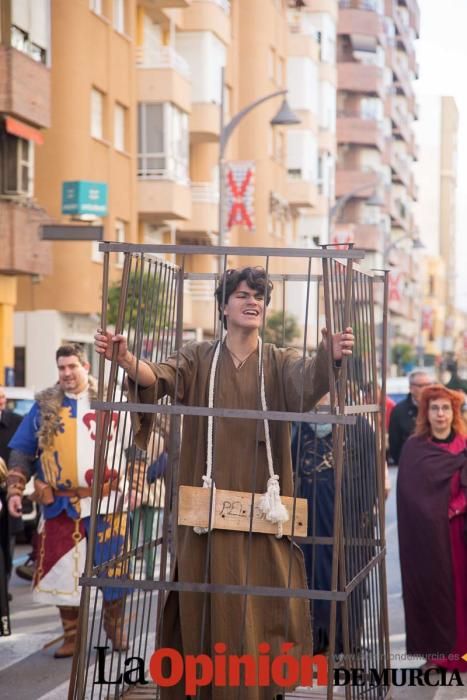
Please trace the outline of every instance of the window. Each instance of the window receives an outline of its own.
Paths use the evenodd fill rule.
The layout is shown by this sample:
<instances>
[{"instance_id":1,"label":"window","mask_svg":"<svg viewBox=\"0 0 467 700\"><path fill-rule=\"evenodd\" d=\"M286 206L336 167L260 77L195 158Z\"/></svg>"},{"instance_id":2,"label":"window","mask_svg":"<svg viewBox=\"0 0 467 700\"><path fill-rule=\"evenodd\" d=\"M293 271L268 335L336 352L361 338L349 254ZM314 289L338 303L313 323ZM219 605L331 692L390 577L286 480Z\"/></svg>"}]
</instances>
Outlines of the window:
<instances>
[{"instance_id":1,"label":"window","mask_svg":"<svg viewBox=\"0 0 467 700\"><path fill-rule=\"evenodd\" d=\"M165 167L164 143L163 120L163 111L164 105L160 103L156 104L145 104L141 103L138 107L138 175L145 177L161 177Z\"/></svg>"},{"instance_id":2,"label":"window","mask_svg":"<svg viewBox=\"0 0 467 700\"><path fill-rule=\"evenodd\" d=\"M275 52L274 48L270 47L269 49L268 56L268 76L270 80L274 81L275 79L275 67L276 59Z\"/></svg>"},{"instance_id":3,"label":"window","mask_svg":"<svg viewBox=\"0 0 467 700\"><path fill-rule=\"evenodd\" d=\"M292 179L301 179L310 182L316 183L318 178L318 146L316 137L311 130L289 130L287 133L287 164L288 176Z\"/></svg>"},{"instance_id":4,"label":"window","mask_svg":"<svg viewBox=\"0 0 467 700\"><path fill-rule=\"evenodd\" d=\"M289 90L288 101L292 110L297 110L301 109L318 113L319 99L319 77L317 64L310 57L289 57L287 63L287 86Z\"/></svg>"},{"instance_id":5,"label":"window","mask_svg":"<svg viewBox=\"0 0 467 700\"><path fill-rule=\"evenodd\" d=\"M9 3L11 7L11 29L10 34L11 46L28 55L34 60L41 63L47 64L50 45L50 0L16 0Z\"/></svg>"},{"instance_id":6,"label":"window","mask_svg":"<svg viewBox=\"0 0 467 700\"><path fill-rule=\"evenodd\" d=\"M114 0L113 5L113 25L115 30L121 33L125 33L125 0Z\"/></svg>"},{"instance_id":7,"label":"window","mask_svg":"<svg viewBox=\"0 0 467 700\"><path fill-rule=\"evenodd\" d=\"M98 90L94 88L91 91L90 117L91 125L90 131L92 137L99 139L103 139L103 123L104 101L104 94Z\"/></svg>"},{"instance_id":8,"label":"window","mask_svg":"<svg viewBox=\"0 0 467 700\"><path fill-rule=\"evenodd\" d=\"M46 64L46 50L31 41L27 32L13 25L11 28L11 46L28 55L35 61Z\"/></svg>"},{"instance_id":9,"label":"window","mask_svg":"<svg viewBox=\"0 0 467 700\"><path fill-rule=\"evenodd\" d=\"M102 15L103 12L102 7L102 0L90 0L90 9L97 14Z\"/></svg>"},{"instance_id":10,"label":"window","mask_svg":"<svg viewBox=\"0 0 467 700\"><path fill-rule=\"evenodd\" d=\"M29 141L12 135L5 132L1 135L0 146L0 163L2 163L1 182L1 193L7 195L24 195L29 197L33 196L34 169L34 145Z\"/></svg>"},{"instance_id":11,"label":"window","mask_svg":"<svg viewBox=\"0 0 467 700\"><path fill-rule=\"evenodd\" d=\"M142 178L155 179L168 179L184 183L188 183L188 115L169 103L140 103L138 107L138 176Z\"/></svg>"},{"instance_id":12,"label":"window","mask_svg":"<svg viewBox=\"0 0 467 700\"><path fill-rule=\"evenodd\" d=\"M175 37L175 50L184 60L183 66L185 71L188 63L191 77L192 103L201 103L220 104L221 96L221 67L226 65L226 46L213 32L207 31L198 32L176 32Z\"/></svg>"},{"instance_id":13,"label":"window","mask_svg":"<svg viewBox=\"0 0 467 700\"><path fill-rule=\"evenodd\" d=\"M122 151L126 151L126 137L125 139L126 131L126 108L121 105L117 103L114 110L114 146L116 150Z\"/></svg>"},{"instance_id":14,"label":"window","mask_svg":"<svg viewBox=\"0 0 467 700\"><path fill-rule=\"evenodd\" d=\"M117 218L115 221L115 238L117 243L124 243L126 239L126 222ZM124 253L122 252L117 253L117 258L116 265L119 267L123 267L124 261Z\"/></svg>"},{"instance_id":15,"label":"window","mask_svg":"<svg viewBox=\"0 0 467 700\"><path fill-rule=\"evenodd\" d=\"M336 89L329 81L320 81L320 88L319 111L319 125L321 129L328 130L334 133L336 128Z\"/></svg>"},{"instance_id":16,"label":"window","mask_svg":"<svg viewBox=\"0 0 467 700\"><path fill-rule=\"evenodd\" d=\"M284 79L285 64L283 58L278 57L277 64L277 73L276 80L278 87L282 87Z\"/></svg>"},{"instance_id":17,"label":"window","mask_svg":"<svg viewBox=\"0 0 467 700\"><path fill-rule=\"evenodd\" d=\"M382 121L384 117L384 105L383 101L379 98L373 97L363 97L360 101L360 114L363 119L367 119L371 120Z\"/></svg>"}]
</instances>

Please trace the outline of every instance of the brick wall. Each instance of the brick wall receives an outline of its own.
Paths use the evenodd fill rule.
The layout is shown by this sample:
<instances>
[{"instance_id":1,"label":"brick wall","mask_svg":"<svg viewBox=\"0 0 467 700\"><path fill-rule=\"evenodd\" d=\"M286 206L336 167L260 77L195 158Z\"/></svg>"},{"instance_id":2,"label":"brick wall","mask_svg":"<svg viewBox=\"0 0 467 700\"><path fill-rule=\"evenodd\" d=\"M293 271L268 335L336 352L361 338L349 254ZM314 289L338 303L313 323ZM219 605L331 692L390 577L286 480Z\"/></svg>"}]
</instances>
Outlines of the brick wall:
<instances>
[{"instance_id":1,"label":"brick wall","mask_svg":"<svg viewBox=\"0 0 467 700\"><path fill-rule=\"evenodd\" d=\"M46 223L51 220L43 211L5 200L0 200L0 274L39 274L44 275L52 273L52 248L50 242L41 241L39 237L39 228L42 223Z\"/></svg>"},{"instance_id":2,"label":"brick wall","mask_svg":"<svg viewBox=\"0 0 467 700\"><path fill-rule=\"evenodd\" d=\"M34 126L48 128L51 123L51 82L49 69L16 49L0 46L0 113L5 113L26 121Z\"/></svg>"}]
</instances>

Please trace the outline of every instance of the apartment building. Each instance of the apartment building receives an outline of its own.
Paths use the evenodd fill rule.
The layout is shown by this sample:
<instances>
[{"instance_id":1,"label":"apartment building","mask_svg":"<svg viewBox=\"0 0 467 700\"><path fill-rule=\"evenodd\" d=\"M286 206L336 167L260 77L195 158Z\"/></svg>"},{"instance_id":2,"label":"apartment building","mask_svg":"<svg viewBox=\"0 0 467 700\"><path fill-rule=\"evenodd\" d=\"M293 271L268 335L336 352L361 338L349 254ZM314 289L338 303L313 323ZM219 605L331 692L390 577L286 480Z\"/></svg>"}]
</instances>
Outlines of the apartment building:
<instances>
[{"instance_id":1,"label":"apartment building","mask_svg":"<svg viewBox=\"0 0 467 700\"><path fill-rule=\"evenodd\" d=\"M54 61L46 70L51 88L50 115L37 125L49 127L35 159L37 202L54 222L72 222L62 196L64 185L107 192L107 203L100 219L106 240L205 245L219 241L219 141L222 125L246 106L265 95L288 89L289 105L301 122L289 127L270 125L281 104L281 95L264 102L245 116L230 137L222 169L226 194L223 242L242 245L312 247L329 240L351 240L374 254L370 264L380 262L383 249L397 273L400 303L393 303L393 313L410 320L410 289L415 274L411 256L398 256L396 239L406 243L416 234L409 207L416 192L410 166L417 152L410 125L417 109L410 82L417 72L412 42L418 31L418 9L414 0L251 0L64 0L49 0L49 41ZM15 320L15 346L26 367L24 382L36 386L53 381L54 369L49 359L58 343L71 339L90 345L100 308L102 261L95 243L53 242L47 268L19 280ZM206 337L214 328L213 283L190 279L185 297L186 337ZM302 288L289 284L286 304L298 318L304 315L304 296ZM247 217L229 217L230 207L246 182L248 191ZM217 270L218 260L183 259L186 271ZM45 340L43 359L37 360L34 341L40 334ZM111 265L111 279L119 279L122 261L117 255ZM270 272L287 269L283 261L271 260ZM247 261L231 259L229 265ZM279 287L275 300L283 298Z\"/></svg>"},{"instance_id":2,"label":"apartment building","mask_svg":"<svg viewBox=\"0 0 467 700\"><path fill-rule=\"evenodd\" d=\"M51 79L50 0L23 0L3 0L0 4L0 383L14 383L14 367L20 374L25 362L23 348L14 349L14 311L18 297L18 287L24 279L34 282L38 277L51 272L50 245L40 240L39 233L40 225L49 220L47 207L37 201L37 182L35 162L43 146L46 131L51 123Z\"/></svg>"},{"instance_id":3,"label":"apartment building","mask_svg":"<svg viewBox=\"0 0 467 700\"><path fill-rule=\"evenodd\" d=\"M447 321L445 300L447 284L446 266L442 258L438 255L426 255L424 269L423 304L420 322L421 351L423 355L424 364L431 365L439 364L442 356L447 349L445 345L445 330Z\"/></svg>"},{"instance_id":4,"label":"apartment building","mask_svg":"<svg viewBox=\"0 0 467 700\"><path fill-rule=\"evenodd\" d=\"M53 58L49 76L51 93L49 122L42 147L36 149L36 198L54 222L73 223L73 218L96 219L93 215L81 214L79 207L74 217L66 213L68 204L63 197L64 183L75 183L79 193L91 187L90 198L103 189L107 194L107 204L101 220L106 240L137 241L136 210L136 67L134 55L136 0L50 0L51 49ZM51 244L51 269L35 277L22 277L18 283L18 295L15 318L15 345L25 356L25 384L39 388L55 381L54 349L65 341L81 342L91 347L101 305L102 259L96 242L78 242L64 241ZM116 255L111 264L111 279L117 279L121 273L121 261ZM41 353L37 352L37 338L41 339ZM32 0L29 5L34 9L36 2Z\"/></svg>"},{"instance_id":5,"label":"apartment building","mask_svg":"<svg viewBox=\"0 0 467 700\"><path fill-rule=\"evenodd\" d=\"M458 161L459 115L454 98L447 96L441 96L440 101L441 120L440 167L440 209L439 234L440 254L445 263L449 282L447 286L445 300L448 315L453 315L456 304L456 263L457 259L456 250L457 204Z\"/></svg>"},{"instance_id":6,"label":"apartment building","mask_svg":"<svg viewBox=\"0 0 467 700\"><path fill-rule=\"evenodd\" d=\"M224 242L246 246L312 246L325 238L328 206L334 199L337 0L317 0L307 4L286 0L110 0L51 0L49 38L54 60L48 71L51 93L50 110L44 142L36 154L36 199L54 222L69 223L90 218L103 225L105 240L206 245L219 241L219 144L222 104L224 124L248 104L271 93L289 89L291 106L300 119L300 124L290 128L270 125L281 104L281 94L251 110L234 131L226 151L222 170L232 169L239 188L249 179L248 220L229 219L229 208L237 195L223 178L226 193ZM50 246L49 267L19 281L15 320L15 347L24 360L23 382L38 388L54 380L53 351L62 341L79 341L90 347L100 308L102 261L96 242L55 242ZM200 337L212 334L215 316L211 282L190 279L185 297L185 322L187 337ZM70 185L80 193L90 188L107 193L107 202L98 219L77 209L72 217L62 195ZM195 257L183 260L186 271L217 270L218 260ZM300 317L303 292L290 286L288 304ZM117 255L111 264L111 280L119 279L122 261ZM37 357L37 337L43 341L41 356ZM273 273L280 262L273 260L269 269ZM248 261L231 259L229 265Z\"/></svg>"},{"instance_id":7,"label":"apartment building","mask_svg":"<svg viewBox=\"0 0 467 700\"><path fill-rule=\"evenodd\" d=\"M433 319L434 329L430 340L426 337L426 352L430 360L439 359L463 345L463 333L456 320L459 316L456 306L456 272L457 178L459 116L455 101L451 96L419 95L420 117L416 131L420 149L420 157L416 167L416 176L420 186L420 196L416 209L416 215L429 256L424 270L425 286L428 290L437 287L433 293L425 294L424 315ZM433 269L442 271L443 283L436 283Z\"/></svg>"},{"instance_id":8,"label":"apartment building","mask_svg":"<svg viewBox=\"0 0 467 700\"><path fill-rule=\"evenodd\" d=\"M295 238L300 245L307 246L328 240L328 212L335 199L334 186L336 162L336 93L337 89L336 46L338 11L338 0L321 0L317 2L310 2L300 10L289 10L288 75L289 101L291 106L301 119L301 124L288 131L287 147L288 185L288 197L294 216Z\"/></svg>"},{"instance_id":9,"label":"apartment building","mask_svg":"<svg viewBox=\"0 0 467 700\"><path fill-rule=\"evenodd\" d=\"M417 290L418 266L417 254L413 247L413 241L418 239L418 231L413 214L413 203L418 197L418 188L414 180L413 163L418 159L418 147L414 138L413 123L418 117L418 107L415 97L413 83L419 73L413 44L419 33L419 8L416 0L340 0L337 49L338 77L336 197L343 198L333 231L334 241L351 241L369 251L368 264L376 268L389 264L391 268L390 279L390 309L393 341L413 339L420 313Z\"/></svg>"},{"instance_id":10,"label":"apartment building","mask_svg":"<svg viewBox=\"0 0 467 700\"><path fill-rule=\"evenodd\" d=\"M249 2L218 0L192 0L187 7L169 8L167 3L141 3L138 9L138 100L142 129L147 128L148 111L175 116L178 128L177 154L164 135L166 154L164 164L172 162L173 168L148 169L148 142L140 135L138 160L139 222L141 241L206 244L218 242L220 109L223 100L223 124L251 102L277 91L288 89L288 103L301 122L295 127L273 126L269 123L281 104L280 96L265 102L246 115L232 134L226 153L226 164L238 164L241 173L238 188L251 174L253 203L250 225L229 224L226 216L224 241L243 246L313 246L326 239L328 207L333 200L336 145L336 58L337 0L320 0L309 3L260 0ZM189 283L185 306L185 321L195 335L213 332L213 284L196 280ZM299 318L304 310L303 289L289 285L288 305ZM187 271L196 272L200 266L217 270L217 261L184 260ZM270 260L270 272L285 270L286 261ZM246 257L228 264L252 263ZM153 105L156 86L159 105Z\"/></svg>"}]
</instances>

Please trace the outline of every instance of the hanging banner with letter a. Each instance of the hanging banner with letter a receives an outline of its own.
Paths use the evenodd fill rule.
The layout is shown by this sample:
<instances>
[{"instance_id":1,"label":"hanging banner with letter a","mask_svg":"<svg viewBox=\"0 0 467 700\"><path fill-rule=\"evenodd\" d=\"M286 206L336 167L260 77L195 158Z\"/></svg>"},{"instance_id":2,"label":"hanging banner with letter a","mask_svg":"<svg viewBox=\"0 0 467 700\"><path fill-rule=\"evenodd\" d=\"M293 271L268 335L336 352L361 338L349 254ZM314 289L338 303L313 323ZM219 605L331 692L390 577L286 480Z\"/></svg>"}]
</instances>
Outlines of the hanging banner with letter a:
<instances>
[{"instance_id":1,"label":"hanging banner with letter a","mask_svg":"<svg viewBox=\"0 0 467 700\"><path fill-rule=\"evenodd\" d=\"M227 205L226 210L227 214L226 227L228 231L234 226L242 226L246 228L251 232L255 231L254 203L255 179L255 165L253 161L231 161L225 164L225 185Z\"/></svg>"}]
</instances>

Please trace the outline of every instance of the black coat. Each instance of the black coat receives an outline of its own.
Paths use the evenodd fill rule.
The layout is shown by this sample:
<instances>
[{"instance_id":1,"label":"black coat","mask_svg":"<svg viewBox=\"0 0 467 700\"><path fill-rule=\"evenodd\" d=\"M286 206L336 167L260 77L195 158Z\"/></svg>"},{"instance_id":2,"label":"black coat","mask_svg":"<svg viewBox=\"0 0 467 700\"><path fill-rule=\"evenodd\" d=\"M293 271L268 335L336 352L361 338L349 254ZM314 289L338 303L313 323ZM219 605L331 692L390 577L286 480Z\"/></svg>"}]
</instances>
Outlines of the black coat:
<instances>
[{"instance_id":1,"label":"black coat","mask_svg":"<svg viewBox=\"0 0 467 700\"><path fill-rule=\"evenodd\" d=\"M21 518L13 518L8 515L5 490L0 489L0 497L3 507L0 516L0 547L3 549L4 565L8 576L11 572L11 565L12 567L9 537L23 530L23 524ZM0 425L0 455L8 466L8 461L11 449L7 446L16 431L22 420L21 416L9 410L5 410L1 412Z\"/></svg>"},{"instance_id":2,"label":"black coat","mask_svg":"<svg viewBox=\"0 0 467 700\"><path fill-rule=\"evenodd\" d=\"M415 423L418 412L418 408L409 393L406 398L397 404L392 410L389 425L389 452L394 464L398 465L403 445L415 429Z\"/></svg>"},{"instance_id":3,"label":"black coat","mask_svg":"<svg viewBox=\"0 0 467 700\"><path fill-rule=\"evenodd\" d=\"M5 410L1 412L0 423L0 455L5 461L7 465L11 449L7 446L22 421L22 416L9 410Z\"/></svg>"}]
</instances>

